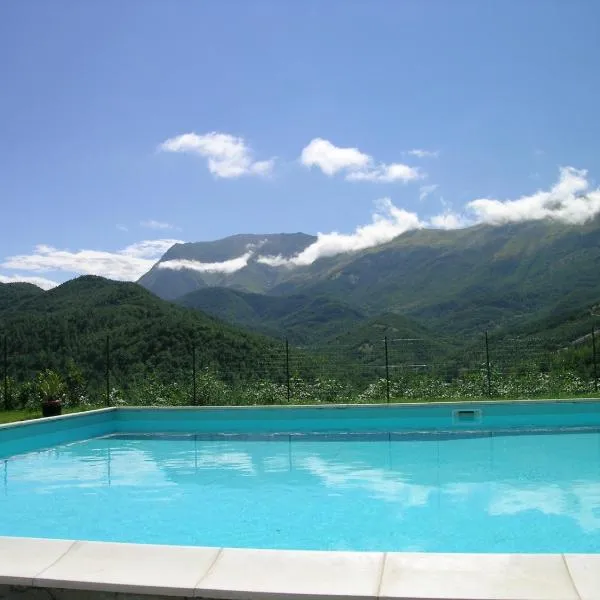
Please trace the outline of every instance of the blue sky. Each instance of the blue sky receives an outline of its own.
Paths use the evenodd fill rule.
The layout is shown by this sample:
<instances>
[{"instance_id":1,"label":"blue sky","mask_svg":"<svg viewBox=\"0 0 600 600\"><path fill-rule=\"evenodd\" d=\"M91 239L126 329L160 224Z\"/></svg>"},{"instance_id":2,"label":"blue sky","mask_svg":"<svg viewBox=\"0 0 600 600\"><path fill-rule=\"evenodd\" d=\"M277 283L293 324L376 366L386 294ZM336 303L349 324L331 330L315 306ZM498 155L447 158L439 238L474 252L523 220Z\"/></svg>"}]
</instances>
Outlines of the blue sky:
<instances>
[{"instance_id":1,"label":"blue sky","mask_svg":"<svg viewBox=\"0 0 600 600\"><path fill-rule=\"evenodd\" d=\"M107 0L21 0L0 3L0 281L36 277L58 282L87 271L123 279L134 279L174 240L201 241L238 233L296 232L349 234L335 247L345 252L416 226L462 226L476 221L497 222L545 217L545 201L558 195L565 200L563 219L578 223L596 213L600 196L597 192L600 88L600 3L593 0L452 0L205 1ZM305 262L331 251L332 239L327 237ZM589 191L593 204L581 206L581 193ZM379 229L370 227L375 211Z\"/></svg>"}]
</instances>

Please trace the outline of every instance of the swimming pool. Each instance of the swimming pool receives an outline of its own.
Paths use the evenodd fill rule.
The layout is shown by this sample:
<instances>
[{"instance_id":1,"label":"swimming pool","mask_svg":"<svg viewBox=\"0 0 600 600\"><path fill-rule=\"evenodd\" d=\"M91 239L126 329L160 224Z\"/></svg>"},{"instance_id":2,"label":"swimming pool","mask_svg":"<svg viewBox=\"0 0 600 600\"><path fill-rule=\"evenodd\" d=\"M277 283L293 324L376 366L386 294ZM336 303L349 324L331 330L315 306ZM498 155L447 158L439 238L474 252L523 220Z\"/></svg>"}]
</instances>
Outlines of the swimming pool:
<instances>
[{"instance_id":1,"label":"swimming pool","mask_svg":"<svg viewBox=\"0 0 600 600\"><path fill-rule=\"evenodd\" d=\"M119 409L0 428L0 535L8 536L222 547L350 551L476 553L600 553L600 403L596 401L564 402L560 401L461 405L198 409Z\"/></svg>"}]
</instances>

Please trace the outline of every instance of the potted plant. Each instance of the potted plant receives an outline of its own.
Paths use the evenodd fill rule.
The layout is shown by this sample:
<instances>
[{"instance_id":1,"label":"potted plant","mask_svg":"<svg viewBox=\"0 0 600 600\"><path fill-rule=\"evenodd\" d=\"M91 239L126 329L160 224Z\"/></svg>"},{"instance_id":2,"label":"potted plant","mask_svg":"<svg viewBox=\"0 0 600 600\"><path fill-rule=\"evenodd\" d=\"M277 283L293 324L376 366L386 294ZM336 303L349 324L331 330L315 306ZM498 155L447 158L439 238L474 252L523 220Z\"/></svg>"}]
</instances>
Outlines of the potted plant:
<instances>
[{"instance_id":1,"label":"potted plant","mask_svg":"<svg viewBox=\"0 0 600 600\"><path fill-rule=\"evenodd\" d=\"M57 416L62 413L62 403L65 393L65 384L58 373L47 368L46 370L38 374L37 383L38 392L40 396L42 405L42 414L44 417Z\"/></svg>"}]
</instances>

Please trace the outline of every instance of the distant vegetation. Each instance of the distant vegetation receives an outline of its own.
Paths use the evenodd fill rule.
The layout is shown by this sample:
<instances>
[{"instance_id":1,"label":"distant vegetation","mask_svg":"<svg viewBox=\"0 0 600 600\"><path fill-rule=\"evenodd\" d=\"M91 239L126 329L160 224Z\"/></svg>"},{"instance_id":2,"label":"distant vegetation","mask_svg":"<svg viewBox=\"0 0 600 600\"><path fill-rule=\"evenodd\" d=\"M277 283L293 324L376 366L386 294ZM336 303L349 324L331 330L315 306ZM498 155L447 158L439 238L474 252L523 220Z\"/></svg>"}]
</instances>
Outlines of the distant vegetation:
<instances>
[{"instance_id":1,"label":"distant vegetation","mask_svg":"<svg viewBox=\"0 0 600 600\"><path fill-rule=\"evenodd\" d=\"M285 337L293 344L322 344L366 322L368 318L364 313L339 301L323 297L312 297L307 295L287 296L270 296L239 291L221 287L209 287L184 295L176 300L177 304L205 312L225 321L237 324L264 334L276 337Z\"/></svg>"},{"instance_id":2,"label":"distant vegetation","mask_svg":"<svg viewBox=\"0 0 600 600\"><path fill-rule=\"evenodd\" d=\"M595 395L599 368L593 352L592 328L600 326L600 222L599 218L583 226L569 226L548 220L494 227L484 225L451 231L414 230L376 248L320 259L311 265L293 269L270 267L251 258L247 267L229 274L153 268L140 282L168 302L136 284L115 282L96 277L81 277L47 292L29 284L0 284L0 341L6 341L7 360L0 345L0 406L35 407L41 395L39 373L49 369L59 375L66 405L110 403L157 404L186 404L358 402ZM237 236L213 242L174 245L162 259L220 262L250 251L292 257L316 240L304 234Z\"/></svg>"},{"instance_id":3,"label":"distant vegetation","mask_svg":"<svg viewBox=\"0 0 600 600\"><path fill-rule=\"evenodd\" d=\"M195 347L198 356L197 365L199 369L209 369L227 383L234 384L239 380L260 379L276 379L275 361L281 346L274 340L240 330L201 313L178 307L157 298L136 284L112 282L98 277L81 277L48 292L31 293L31 289L0 283L0 328L7 342L8 370L11 380L30 386L37 373L46 369L56 370L67 377L70 370L76 369L84 380L86 393L96 398L104 388L108 344L111 382L125 394L134 389L142 389L150 379L172 382L188 379L192 366L192 352Z\"/></svg>"},{"instance_id":4,"label":"distant vegetation","mask_svg":"<svg viewBox=\"0 0 600 600\"><path fill-rule=\"evenodd\" d=\"M486 354L485 336L443 337L420 323L393 313L369 318L335 301L297 297L269 302L241 292L232 294L259 312L275 331L290 322L293 342L248 332L191 309L180 307L159 299L136 284L118 283L95 277L81 277L46 293L30 285L0 284L0 326L7 342L7 379L0 382L0 406L31 409L39 405L42 394L40 372L50 369L59 376L62 399L66 407L100 405L108 400L112 405L129 404L186 405L194 403L205 405L346 402L368 402L502 398L588 396L596 393L591 334L578 335L595 322L595 308L529 322L528 335L520 337L505 329L489 335ZM298 311L279 310L288 302ZM561 332L560 340L548 334ZM537 335L542 327L547 336ZM212 290L218 298L222 291Z\"/></svg>"}]
</instances>

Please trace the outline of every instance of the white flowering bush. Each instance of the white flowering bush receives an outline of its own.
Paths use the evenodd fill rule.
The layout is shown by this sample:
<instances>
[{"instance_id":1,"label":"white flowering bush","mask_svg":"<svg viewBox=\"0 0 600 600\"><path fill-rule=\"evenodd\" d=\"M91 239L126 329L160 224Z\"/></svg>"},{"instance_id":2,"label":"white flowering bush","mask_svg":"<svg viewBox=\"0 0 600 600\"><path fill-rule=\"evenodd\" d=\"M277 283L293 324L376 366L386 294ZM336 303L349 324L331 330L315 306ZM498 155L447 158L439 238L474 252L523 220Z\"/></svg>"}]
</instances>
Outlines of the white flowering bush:
<instances>
[{"instance_id":1,"label":"white flowering bush","mask_svg":"<svg viewBox=\"0 0 600 600\"><path fill-rule=\"evenodd\" d=\"M387 401L396 402L456 401L490 399L551 398L586 397L598 395L593 377L587 376L563 365L553 370L541 371L528 364L506 372L496 365L491 365L489 382L486 364L469 371L449 372L445 376L429 372L393 372L389 382L383 376L359 383L347 377L318 376L310 377L291 376L289 383L289 401L287 382L261 379L225 382L216 370L207 367L196 372L195 404L201 406L303 404L348 403L381 403ZM194 404L194 393L191 379L170 380L151 374L143 379L129 382L124 387L113 386L109 393L110 406L188 406ZM63 400L66 408L101 406L106 405L106 393L99 381L90 390L83 374L71 363L64 374L59 373ZM39 410L41 394L39 383L36 379L20 383L8 378L7 383L9 408ZM0 408L5 408L4 386L0 384Z\"/></svg>"},{"instance_id":2,"label":"white flowering bush","mask_svg":"<svg viewBox=\"0 0 600 600\"><path fill-rule=\"evenodd\" d=\"M201 405L226 405L232 403L232 394L229 386L218 377L218 374L209 368L205 368L196 373L196 404ZM190 396L188 395L186 404L191 404Z\"/></svg>"},{"instance_id":3,"label":"white flowering bush","mask_svg":"<svg viewBox=\"0 0 600 600\"><path fill-rule=\"evenodd\" d=\"M283 384L263 380L261 381L251 382L245 386L237 387L231 396L240 404L257 405L266 405L281 404L287 402L287 386Z\"/></svg>"}]
</instances>

